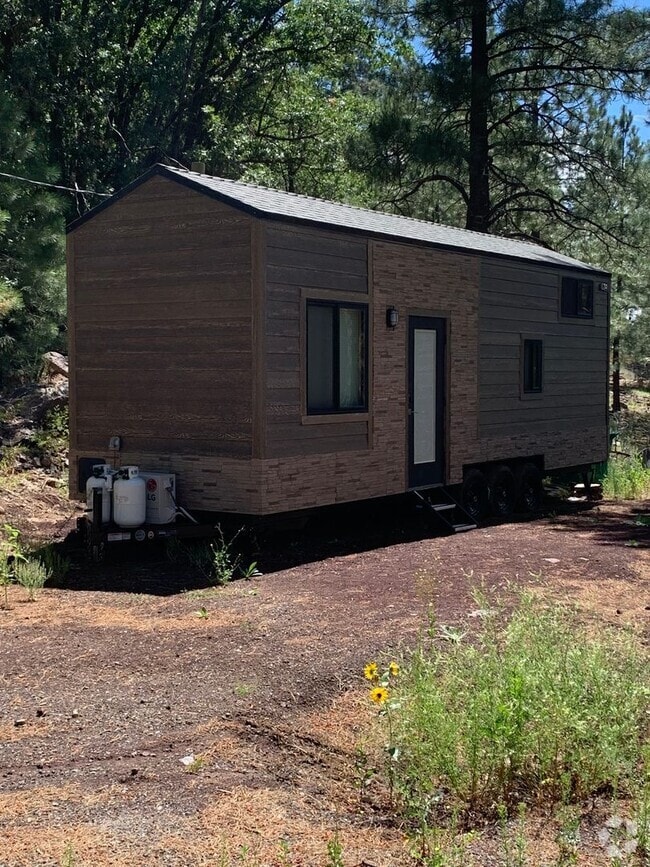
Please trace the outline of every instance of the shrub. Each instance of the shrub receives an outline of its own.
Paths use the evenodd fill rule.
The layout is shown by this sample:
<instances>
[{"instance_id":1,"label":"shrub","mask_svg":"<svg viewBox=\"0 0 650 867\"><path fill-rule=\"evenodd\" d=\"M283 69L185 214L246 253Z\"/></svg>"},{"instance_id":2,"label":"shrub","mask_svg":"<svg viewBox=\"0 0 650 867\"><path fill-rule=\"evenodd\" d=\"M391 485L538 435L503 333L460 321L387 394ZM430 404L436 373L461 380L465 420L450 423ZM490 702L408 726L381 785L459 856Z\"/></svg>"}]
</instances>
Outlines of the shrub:
<instances>
[{"instance_id":1,"label":"shrub","mask_svg":"<svg viewBox=\"0 0 650 867\"><path fill-rule=\"evenodd\" d=\"M59 553L53 545L47 545L35 552L35 557L42 565L47 573L48 577L57 580L62 580L66 576L70 569L71 563L70 558Z\"/></svg>"},{"instance_id":2,"label":"shrub","mask_svg":"<svg viewBox=\"0 0 650 867\"><path fill-rule=\"evenodd\" d=\"M622 631L603 632L597 639L590 636L574 614L562 606L546 607L524 595L509 620L500 612L490 612L482 601L483 630L473 644L456 630L436 631L436 638L423 644L406 659L383 713L389 720L391 782L407 813L422 823L439 803L447 808L493 813L500 803L506 806L539 800L568 802L607 787L616 790L631 779L640 754L649 696L644 652L632 634Z\"/></svg>"},{"instance_id":3,"label":"shrub","mask_svg":"<svg viewBox=\"0 0 650 867\"><path fill-rule=\"evenodd\" d=\"M18 562L15 566L15 580L28 591L28 601L35 601L36 591L42 588L49 576L47 570L40 561L34 559Z\"/></svg>"},{"instance_id":4,"label":"shrub","mask_svg":"<svg viewBox=\"0 0 650 867\"><path fill-rule=\"evenodd\" d=\"M603 479L603 493L606 497L614 499L639 499L650 496L650 470L643 466L640 455L631 456L613 456L609 459L606 473Z\"/></svg>"},{"instance_id":5,"label":"shrub","mask_svg":"<svg viewBox=\"0 0 650 867\"><path fill-rule=\"evenodd\" d=\"M18 529L5 522L0 529L0 585L3 589L3 608L8 610L8 587L13 581L15 577L15 570L18 563L25 560L22 544L20 538L21 534Z\"/></svg>"}]
</instances>

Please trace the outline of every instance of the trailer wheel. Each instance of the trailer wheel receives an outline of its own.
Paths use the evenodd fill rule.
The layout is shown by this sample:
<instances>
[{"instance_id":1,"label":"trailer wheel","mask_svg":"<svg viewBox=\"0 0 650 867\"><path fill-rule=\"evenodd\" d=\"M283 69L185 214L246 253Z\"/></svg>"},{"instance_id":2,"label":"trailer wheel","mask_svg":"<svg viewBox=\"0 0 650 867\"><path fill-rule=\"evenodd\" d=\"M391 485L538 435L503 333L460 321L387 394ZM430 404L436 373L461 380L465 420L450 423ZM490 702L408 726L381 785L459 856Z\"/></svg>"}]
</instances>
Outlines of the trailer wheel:
<instances>
[{"instance_id":1,"label":"trailer wheel","mask_svg":"<svg viewBox=\"0 0 650 867\"><path fill-rule=\"evenodd\" d=\"M489 502L489 491L487 481L484 474L479 469L471 469L465 474L460 497L463 508L476 524L484 519L488 512Z\"/></svg>"},{"instance_id":2,"label":"trailer wheel","mask_svg":"<svg viewBox=\"0 0 650 867\"><path fill-rule=\"evenodd\" d=\"M497 518L504 518L510 515L514 510L516 502L517 488L515 477L513 472L507 465L503 465L497 466L490 476L489 485L489 496L490 510L492 515Z\"/></svg>"},{"instance_id":3,"label":"trailer wheel","mask_svg":"<svg viewBox=\"0 0 650 867\"><path fill-rule=\"evenodd\" d=\"M542 474L539 468L535 464L527 463L522 466L517 475L517 510L524 513L532 513L539 512L542 507L544 494L542 480Z\"/></svg>"}]
</instances>

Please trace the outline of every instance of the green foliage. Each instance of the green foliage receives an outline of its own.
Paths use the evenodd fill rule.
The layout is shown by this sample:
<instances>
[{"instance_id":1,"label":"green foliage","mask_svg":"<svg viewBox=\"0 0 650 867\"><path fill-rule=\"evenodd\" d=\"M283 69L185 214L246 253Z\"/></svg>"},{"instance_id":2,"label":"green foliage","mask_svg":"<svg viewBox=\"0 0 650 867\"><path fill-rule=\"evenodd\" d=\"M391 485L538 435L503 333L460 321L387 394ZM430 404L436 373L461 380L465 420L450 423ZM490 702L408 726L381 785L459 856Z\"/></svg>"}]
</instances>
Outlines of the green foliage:
<instances>
[{"instance_id":1,"label":"green foliage","mask_svg":"<svg viewBox=\"0 0 650 867\"><path fill-rule=\"evenodd\" d=\"M28 601L35 601L36 595L36 591L42 588L50 576L44 565L38 559L25 559L16 563L14 569L15 581L28 591Z\"/></svg>"},{"instance_id":2,"label":"green foliage","mask_svg":"<svg viewBox=\"0 0 650 867\"><path fill-rule=\"evenodd\" d=\"M625 456L621 455L611 455L608 461L607 470L602 483L604 496L608 498L626 500L650 497L650 470L643 466L640 455Z\"/></svg>"},{"instance_id":3,"label":"green foliage","mask_svg":"<svg viewBox=\"0 0 650 867\"><path fill-rule=\"evenodd\" d=\"M644 748L643 753L640 777L634 799L635 806L634 813L634 818L637 823L638 835L639 856L645 859L645 863L650 862L650 744L646 744Z\"/></svg>"},{"instance_id":4,"label":"green foliage","mask_svg":"<svg viewBox=\"0 0 650 867\"><path fill-rule=\"evenodd\" d=\"M0 177L0 378L0 388L14 384L28 377L35 378L43 351L65 349L61 334L65 307L65 286L63 260L63 201L48 190ZM47 164L41 130L35 131L15 95L8 91L8 82L0 76L0 171L45 180L57 178Z\"/></svg>"},{"instance_id":5,"label":"green foliage","mask_svg":"<svg viewBox=\"0 0 650 867\"><path fill-rule=\"evenodd\" d=\"M25 560L25 554L20 539L21 534L18 529L5 522L0 529L0 585L3 589L3 606L5 610L9 608L8 599L8 587L15 579L17 565Z\"/></svg>"},{"instance_id":6,"label":"green foliage","mask_svg":"<svg viewBox=\"0 0 650 867\"><path fill-rule=\"evenodd\" d=\"M34 435L34 441L36 445L41 451L48 452L56 452L67 449L68 443L69 427L69 414L68 405L56 406L47 413L40 428Z\"/></svg>"},{"instance_id":7,"label":"green foliage","mask_svg":"<svg viewBox=\"0 0 650 867\"><path fill-rule=\"evenodd\" d=\"M327 858L326 867L344 867L343 852L343 848L337 834L327 842Z\"/></svg>"},{"instance_id":8,"label":"green foliage","mask_svg":"<svg viewBox=\"0 0 650 867\"><path fill-rule=\"evenodd\" d=\"M68 573L71 566L71 562L70 558L60 553L54 545L50 544L36 550L33 556L42 566L46 572L49 578L59 581L63 579Z\"/></svg>"},{"instance_id":9,"label":"green foliage","mask_svg":"<svg viewBox=\"0 0 650 867\"><path fill-rule=\"evenodd\" d=\"M390 702L392 754L399 756L389 769L405 813L416 823L427 822L439 806L490 813L501 803L508 810L523 802L570 802L604 788L625 789L632 778L646 731L649 696L646 656L637 640L627 632L604 631L594 639L571 611L558 605L548 607L524 595L509 619L480 600L484 626L477 640L443 641L436 637L418 648L406 661Z\"/></svg>"},{"instance_id":10,"label":"green foliage","mask_svg":"<svg viewBox=\"0 0 650 867\"><path fill-rule=\"evenodd\" d=\"M238 530L230 539L226 538L221 527L217 527L217 539L210 543L185 543L174 538L168 542L166 550L167 556L172 562L188 564L199 572L207 580L219 586L227 585L234 577L251 578L256 572L256 563L251 563L248 567L244 567L241 562L241 557L235 550L235 543L242 530Z\"/></svg>"}]
</instances>

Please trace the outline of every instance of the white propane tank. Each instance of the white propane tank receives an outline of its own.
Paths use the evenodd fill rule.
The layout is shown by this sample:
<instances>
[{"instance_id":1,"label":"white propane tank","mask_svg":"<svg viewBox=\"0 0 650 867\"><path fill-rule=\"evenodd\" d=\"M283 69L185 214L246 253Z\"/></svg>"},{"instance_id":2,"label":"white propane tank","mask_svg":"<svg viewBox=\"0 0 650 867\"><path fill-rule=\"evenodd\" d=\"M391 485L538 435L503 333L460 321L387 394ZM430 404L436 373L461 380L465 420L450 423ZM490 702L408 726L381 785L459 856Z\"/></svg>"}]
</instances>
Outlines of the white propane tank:
<instances>
[{"instance_id":1,"label":"white propane tank","mask_svg":"<svg viewBox=\"0 0 650 867\"><path fill-rule=\"evenodd\" d=\"M146 524L162 525L173 522L176 518L177 510L175 503L175 474L142 470L140 475L145 481L147 494L146 517Z\"/></svg>"},{"instance_id":2,"label":"white propane tank","mask_svg":"<svg viewBox=\"0 0 650 867\"><path fill-rule=\"evenodd\" d=\"M120 477L116 479L113 485L113 521L121 528L133 528L138 527L145 523L146 513L146 488L144 480L139 476L139 469L135 466L125 466L120 472Z\"/></svg>"},{"instance_id":3,"label":"white propane tank","mask_svg":"<svg viewBox=\"0 0 650 867\"><path fill-rule=\"evenodd\" d=\"M111 515L111 500L112 478L111 473L112 469L110 465L95 465L93 468L93 475L86 481L86 500L87 508L92 520L93 498L93 491L96 487L102 490L102 524L110 523Z\"/></svg>"}]
</instances>

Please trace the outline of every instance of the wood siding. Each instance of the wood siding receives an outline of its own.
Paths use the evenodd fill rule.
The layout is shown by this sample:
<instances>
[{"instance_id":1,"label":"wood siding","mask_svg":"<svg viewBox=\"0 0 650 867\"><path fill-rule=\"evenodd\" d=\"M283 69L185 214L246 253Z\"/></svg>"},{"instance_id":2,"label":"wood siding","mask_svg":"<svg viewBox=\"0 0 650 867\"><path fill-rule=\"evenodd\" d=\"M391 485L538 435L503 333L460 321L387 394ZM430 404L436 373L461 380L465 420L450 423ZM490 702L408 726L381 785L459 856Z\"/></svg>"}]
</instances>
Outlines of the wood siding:
<instances>
[{"instance_id":1,"label":"wood siding","mask_svg":"<svg viewBox=\"0 0 650 867\"><path fill-rule=\"evenodd\" d=\"M562 275L559 271L484 260L481 270L479 384L479 454L496 459L528 454L544 455L547 468L601 460L606 454L607 356L607 317L608 293L599 289L599 280L594 280L594 315L590 320L560 316L560 288ZM527 338L543 340L543 388L541 394L522 394L522 342Z\"/></svg>"},{"instance_id":2,"label":"wood siding","mask_svg":"<svg viewBox=\"0 0 650 867\"><path fill-rule=\"evenodd\" d=\"M368 242L332 232L301 230L282 226L266 225L266 287L265 374L266 382L265 405L265 458L276 458L360 451L368 448L368 419L354 420L344 414L333 424L311 419L314 423L303 424L305 375L304 354L305 301L308 297L347 300L362 302L368 300Z\"/></svg>"},{"instance_id":3,"label":"wood siding","mask_svg":"<svg viewBox=\"0 0 650 867\"><path fill-rule=\"evenodd\" d=\"M450 341L448 380L450 398L447 414L455 434L449 438L455 476L462 474L463 444L476 443L477 415L477 378L479 262L478 258L397 243L369 241L368 259L371 350L370 412L366 421L351 423L345 416L320 424L299 417L300 377L305 374L297 356L268 370L268 424L277 440L269 439L270 450L258 471L262 487L260 499L266 514L288 510L402 493L407 489L407 356L408 314L444 316L448 321ZM276 336L298 336L301 311L298 277L293 288L279 283L268 286L267 311L269 331L283 329ZM401 319L396 329L386 328L386 308L396 306ZM362 447L352 448L357 425L367 432L361 439ZM327 289L337 292L336 271L331 270ZM282 255L280 245L274 253L269 242L268 259ZM273 410L276 406L288 406L289 417ZM359 301L362 296L344 296ZM342 249L350 251L349 240Z\"/></svg>"},{"instance_id":4,"label":"wood siding","mask_svg":"<svg viewBox=\"0 0 650 867\"><path fill-rule=\"evenodd\" d=\"M251 281L251 219L247 215L174 182L155 176L69 235L69 285L72 358L72 408L71 469L76 469L76 457L106 455L109 436L120 435L123 440L122 462L177 471L186 506L197 508L222 508L248 511L253 499L244 478L249 473L253 436L253 365ZM222 476L233 477L229 489L215 495L211 488ZM242 491L229 490L238 485L239 472L242 476Z\"/></svg>"},{"instance_id":5,"label":"wood siding","mask_svg":"<svg viewBox=\"0 0 650 867\"><path fill-rule=\"evenodd\" d=\"M170 180L153 177L68 235L70 344L71 490L76 495L77 457L106 457L110 435L124 438L120 461L177 473L180 501L189 508L263 515L404 492L408 486L408 316L444 317L447 325L445 436L447 485L461 482L465 465L541 454L549 469L601 460L606 453L607 293L594 289L594 320L564 319L559 316L560 275L556 270L392 241L372 240L339 232L297 227L251 217ZM311 298L369 304L368 413L319 416L305 415L306 303ZM521 343L525 337L544 340L544 388L541 396L521 394ZM400 314L396 329L386 327L386 308L395 306Z\"/></svg>"}]
</instances>

